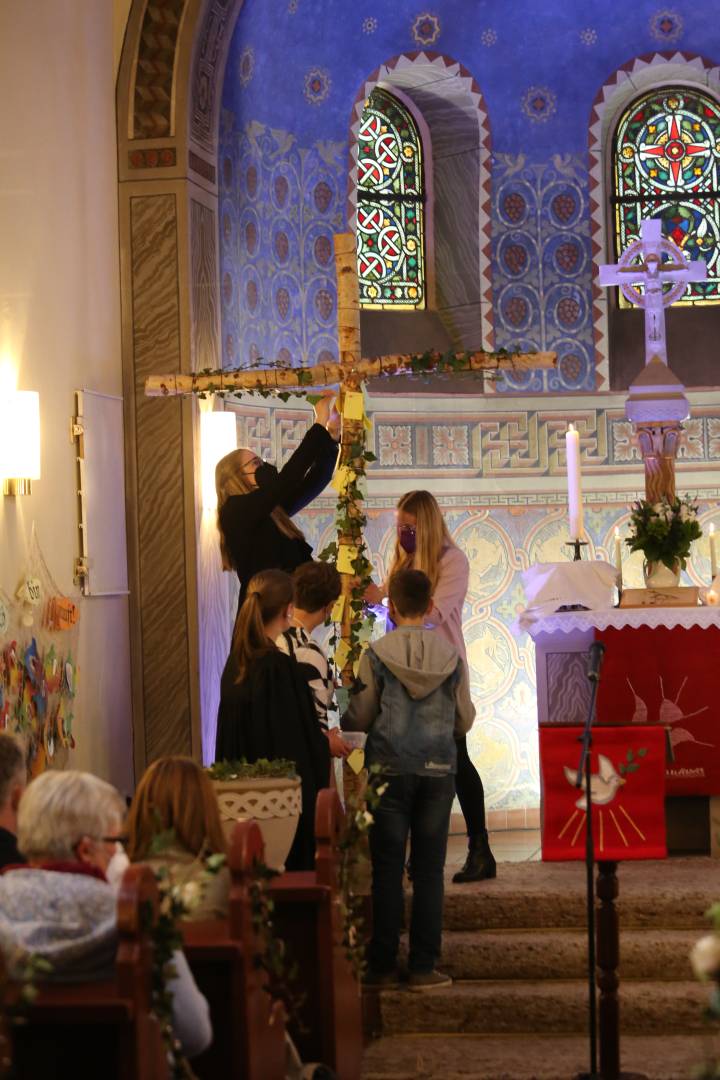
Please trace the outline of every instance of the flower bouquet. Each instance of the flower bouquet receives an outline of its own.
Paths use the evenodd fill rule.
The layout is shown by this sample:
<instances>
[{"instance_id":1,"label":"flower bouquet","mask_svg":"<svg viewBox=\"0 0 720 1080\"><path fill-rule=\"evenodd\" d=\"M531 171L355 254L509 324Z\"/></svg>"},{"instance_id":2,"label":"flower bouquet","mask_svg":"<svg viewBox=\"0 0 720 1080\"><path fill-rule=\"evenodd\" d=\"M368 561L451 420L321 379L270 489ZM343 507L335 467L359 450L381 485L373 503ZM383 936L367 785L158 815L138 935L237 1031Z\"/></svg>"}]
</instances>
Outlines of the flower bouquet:
<instances>
[{"instance_id":1,"label":"flower bouquet","mask_svg":"<svg viewBox=\"0 0 720 1080\"><path fill-rule=\"evenodd\" d=\"M681 570L686 568L692 542L701 537L702 533L697 517L697 507L687 495L685 498L676 497L671 501L664 498L656 504L641 499L633 505L630 522L631 532L625 542L632 551L642 551L645 558L645 579L648 586L656 585L660 587L677 584Z\"/></svg>"}]
</instances>

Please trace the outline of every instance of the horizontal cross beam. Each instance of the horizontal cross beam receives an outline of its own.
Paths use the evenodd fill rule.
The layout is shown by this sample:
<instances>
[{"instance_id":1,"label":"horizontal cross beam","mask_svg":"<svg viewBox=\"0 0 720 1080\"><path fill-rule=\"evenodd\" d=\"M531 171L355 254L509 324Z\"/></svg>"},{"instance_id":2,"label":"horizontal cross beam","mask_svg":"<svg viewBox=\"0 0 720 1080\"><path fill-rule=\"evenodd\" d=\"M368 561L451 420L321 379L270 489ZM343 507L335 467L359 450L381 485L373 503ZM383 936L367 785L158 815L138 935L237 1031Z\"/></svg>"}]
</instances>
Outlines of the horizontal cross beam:
<instances>
[{"instance_id":1,"label":"horizontal cross beam","mask_svg":"<svg viewBox=\"0 0 720 1080\"><path fill-rule=\"evenodd\" d=\"M384 375L407 374L429 374L436 371L451 374L500 370L523 371L556 366L557 354L552 352L494 354L478 351L470 353L445 354L433 351L419 358L408 354L381 356L362 360L351 367L337 363L327 363L305 368L238 369L207 373L152 375L145 380L145 395L151 397L221 392L239 393L256 389L286 391L354 383L358 385L368 379Z\"/></svg>"}]
</instances>

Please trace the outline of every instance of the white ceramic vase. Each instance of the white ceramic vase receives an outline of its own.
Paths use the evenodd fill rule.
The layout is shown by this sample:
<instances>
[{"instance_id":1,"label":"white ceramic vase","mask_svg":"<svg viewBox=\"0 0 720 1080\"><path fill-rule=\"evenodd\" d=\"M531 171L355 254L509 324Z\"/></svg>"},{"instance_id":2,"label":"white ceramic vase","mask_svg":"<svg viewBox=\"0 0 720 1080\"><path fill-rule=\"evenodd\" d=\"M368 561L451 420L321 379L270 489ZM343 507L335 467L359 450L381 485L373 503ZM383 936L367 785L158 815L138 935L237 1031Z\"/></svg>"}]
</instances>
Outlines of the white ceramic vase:
<instances>
[{"instance_id":1,"label":"white ceramic vase","mask_svg":"<svg viewBox=\"0 0 720 1080\"><path fill-rule=\"evenodd\" d=\"M681 572L681 563L676 559L674 570L669 569L662 561L650 562L646 560L643 565L643 570L646 588L665 588L678 586Z\"/></svg>"},{"instance_id":2,"label":"white ceramic vase","mask_svg":"<svg viewBox=\"0 0 720 1080\"><path fill-rule=\"evenodd\" d=\"M265 863L269 868L282 872L289 851L293 843L302 806L301 778L241 778L230 780L212 780L218 801L223 829L229 842L236 822L240 820L253 819L257 821L262 833L265 846Z\"/></svg>"}]
</instances>

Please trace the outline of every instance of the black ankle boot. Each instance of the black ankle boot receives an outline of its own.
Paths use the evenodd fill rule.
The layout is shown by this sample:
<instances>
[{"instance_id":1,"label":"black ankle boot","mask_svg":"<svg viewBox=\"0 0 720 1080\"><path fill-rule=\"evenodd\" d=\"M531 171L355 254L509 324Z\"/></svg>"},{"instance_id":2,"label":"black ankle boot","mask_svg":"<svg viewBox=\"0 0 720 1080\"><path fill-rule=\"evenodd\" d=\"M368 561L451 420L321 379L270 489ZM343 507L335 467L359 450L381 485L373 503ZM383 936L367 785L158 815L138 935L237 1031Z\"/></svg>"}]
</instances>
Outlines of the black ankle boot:
<instances>
[{"instance_id":1,"label":"black ankle boot","mask_svg":"<svg viewBox=\"0 0 720 1080\"><path fill-rule=\"evenodd\" d=\"M496 877L496 863L490 848L487 833L470 836L467 857L462 869L455 874L452 879L453 883L464 883L489 879Z\"/></svg>"}]
</instances>

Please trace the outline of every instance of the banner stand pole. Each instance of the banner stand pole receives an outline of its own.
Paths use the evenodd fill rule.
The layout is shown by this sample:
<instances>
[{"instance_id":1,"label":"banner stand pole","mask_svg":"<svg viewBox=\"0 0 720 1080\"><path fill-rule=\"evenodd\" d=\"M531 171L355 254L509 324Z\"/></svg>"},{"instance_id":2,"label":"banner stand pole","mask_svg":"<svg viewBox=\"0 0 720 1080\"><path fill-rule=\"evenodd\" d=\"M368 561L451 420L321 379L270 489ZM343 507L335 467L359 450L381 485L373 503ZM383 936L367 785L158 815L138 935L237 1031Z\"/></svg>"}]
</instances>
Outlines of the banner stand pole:
<instances>
[{"instance_id":1,"label":"banner stand pole","mask_svg":"<svg viewBox=\"0 0 720 1080\"><path fill-rule=\"evenodd\" d=\"M605 647L602 642L595 642L590 646L587 676L591 683L591 694L584 730L580 738L581 750L575 786L580 790L585 780L586 810L586 891L588 943L589 1058L590 1072L578 1074L577 1080L648 1080L643 1074L620 1072L619 981L617 970L619 963L619 921L614 901L618 896L617 861L598 861L597 897L600 902L596 938L594 889L594 848L592 822L591 762L592 730L600 672ZM600 1071L598 1073L598 1007L596 993L596 977L600 991L599 1016Z\"/></svg>"}]
</instances>

